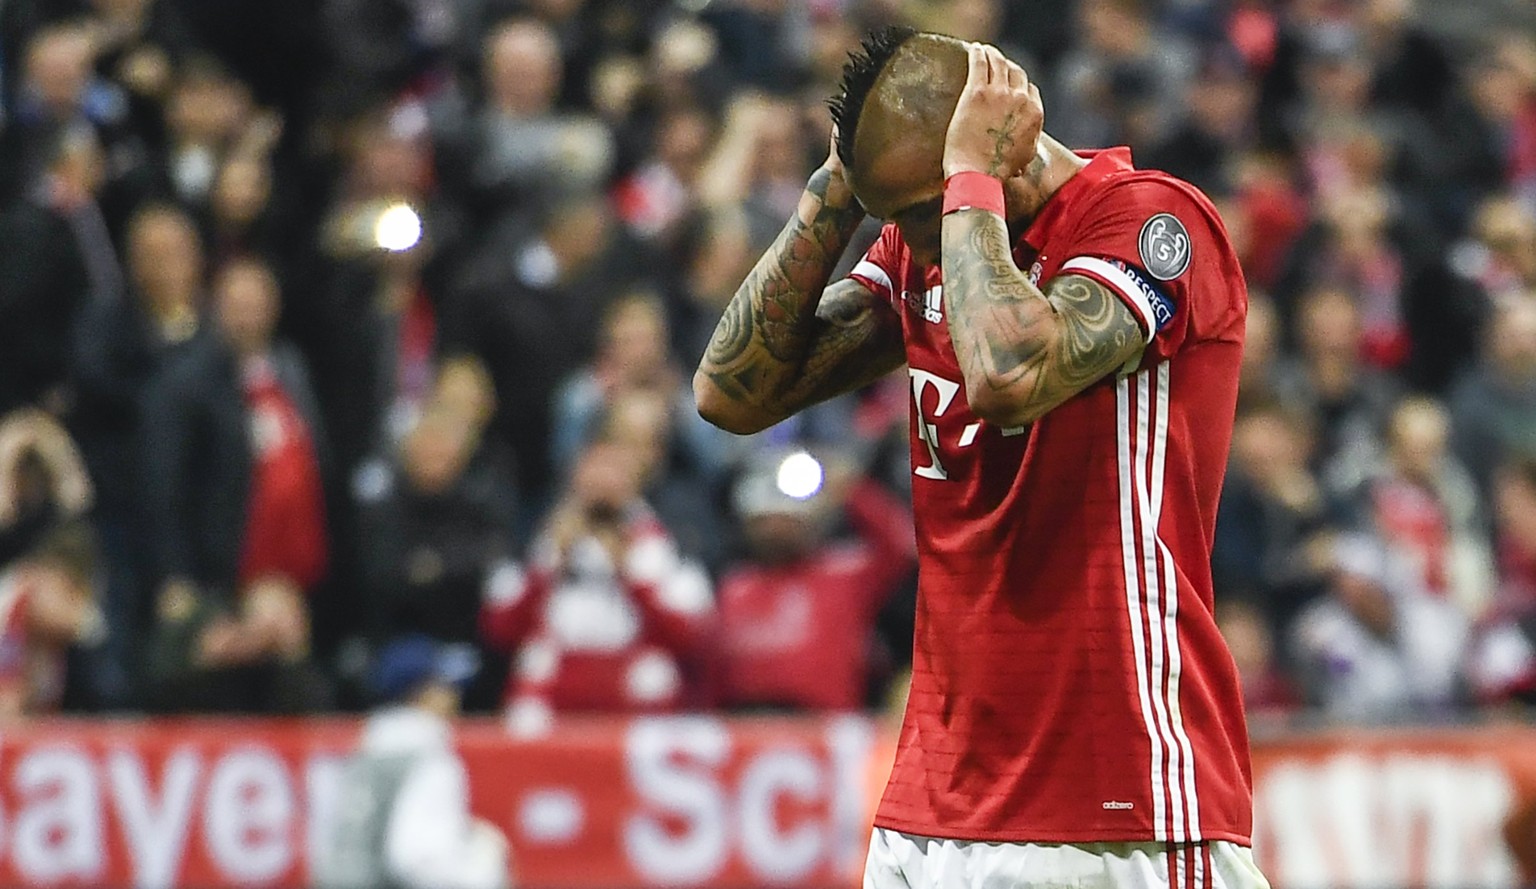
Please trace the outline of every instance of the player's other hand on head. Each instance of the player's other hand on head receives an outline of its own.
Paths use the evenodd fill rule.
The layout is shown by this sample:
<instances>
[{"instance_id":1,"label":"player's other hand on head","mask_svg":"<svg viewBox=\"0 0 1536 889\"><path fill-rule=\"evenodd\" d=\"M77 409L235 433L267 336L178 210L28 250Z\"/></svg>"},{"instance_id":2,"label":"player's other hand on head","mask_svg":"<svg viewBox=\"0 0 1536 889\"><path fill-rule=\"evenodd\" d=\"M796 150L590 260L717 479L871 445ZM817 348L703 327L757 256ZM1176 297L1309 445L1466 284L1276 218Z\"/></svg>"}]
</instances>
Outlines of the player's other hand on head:
<instances>
[{"instance_id":1,"label":"player's other hand on head","mask_svg":"<svg viewBox=\"0 0 1536 889\"><path fill-rule=\"evenodd\" d=\"M1043 127L1044 111L1038 87L1029 81L1023 69L992 46L972 43L967 45L969 69L967 79L948 127L943 158L943 172L946 177L962 172L981 172L1004 179L1022 174L1035 158Z\"/></svg>"},{"instance_id":2,"label":"player's other hand on head","mask_svg":"<svg viewBox=\"0 0 1536 889\"><path fill-rule=\"evenodd\" d=\"M835 175L846 178L846 167L838 151L839 133L838 126L834 123L830 131L828 156L823 164L824 168Z\"/></svg>"},{"instance_id":3,"label":"player's other hand on head","mask_svg":"<svg viewBox=\"0 0 1536 889\"><path fill-rule=\"evenodd\" d=\"M830 175L824 200L833 206L844 207L854 204L857 200L848 177L846 166L838 152L839 131L834 123L830 133L828 155L821 167Z\"/></svg>"}]
</instances>

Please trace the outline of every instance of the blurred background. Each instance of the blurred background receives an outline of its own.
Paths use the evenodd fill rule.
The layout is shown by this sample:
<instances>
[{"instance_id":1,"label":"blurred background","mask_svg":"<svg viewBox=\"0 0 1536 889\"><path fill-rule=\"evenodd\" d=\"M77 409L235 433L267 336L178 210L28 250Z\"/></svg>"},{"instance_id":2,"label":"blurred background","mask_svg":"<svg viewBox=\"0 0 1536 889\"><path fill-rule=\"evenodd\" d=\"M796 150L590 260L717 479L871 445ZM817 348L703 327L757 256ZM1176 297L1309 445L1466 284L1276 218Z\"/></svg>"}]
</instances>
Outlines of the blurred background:
<instances>
[{"instance_id":1,"label":"blurred background","mask_svg":"<svg viewBox=\"0 0 1536 889\"><path fill-rule=\"evenodd\" d=\"M1278 885L1519 885L1518 858L1536 844L1535 767L1499 757L1536 747L1524 725L1536 700L1536 7L1527 0L2 0L0 6L0 712L11 732L0 802L13 809L39 793L15 754L75 744L106 795L108 749L136 749L156 763L145 782L170 794L179 726L213 747L260 735L290 771L292 819L315 818L300 756L380 703L380 651L407 633L474 651L462 688L475 808L504 824L526 885L844 883L865 809L797 834L780 798L834 802L872 780L843 754L864 748L874 775L904 688L916 582L908 494L908 385L894 377L744 440L712 430L693 413L688 378L724 304L789 214L827 147L829 97L846 53L868 28L895 21L997 44L1043 86L1049 131L1076 148L1131 144L1138 162L1196 182L1221 208L1252 289L1242 391L1215 549L1217 614L1239 664L1261 764L1259 817ZM749 785L754 745L812 743L811 772L768 771L767 846L726 836L716 870L646 871L635 849L684 839L695 781L653 729ZM89 840L42 832L5 863L8 883L303 882L302 842L262 871L216 870L216 852L173 854L147 872L122 826ZM595 777L503 807L495 782L540 781L558 763L610 762L617 783L670 813L645 834ZM1306 839L1357 828L1400 851L1359 861ZM1338 805L1369 797L1353 827L1298 825L1336 791ZM607 819L613 871L587 870L572 850ZM1466 842L1410 847L1434 817ZM1386 763L1340 783L1331 754ZM812 844L805 872L754 872ZM1454 791L1485 801L1462 812L1436 802ZM849 267L879 230L868 221L847 257ZM189 713L269 720L185 722Z\"/></svg>"}]
</instances>

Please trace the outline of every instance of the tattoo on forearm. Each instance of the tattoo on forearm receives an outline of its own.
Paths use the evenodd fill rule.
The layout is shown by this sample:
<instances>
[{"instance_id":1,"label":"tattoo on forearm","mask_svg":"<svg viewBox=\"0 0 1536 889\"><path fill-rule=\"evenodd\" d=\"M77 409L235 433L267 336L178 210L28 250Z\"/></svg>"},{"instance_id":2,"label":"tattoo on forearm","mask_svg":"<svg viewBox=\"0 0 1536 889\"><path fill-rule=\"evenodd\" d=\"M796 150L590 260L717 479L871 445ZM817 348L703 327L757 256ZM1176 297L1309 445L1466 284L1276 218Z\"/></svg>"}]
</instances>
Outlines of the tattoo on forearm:
<instances>
[{"instance_id":1,"label":"tattoo on forearm","mask_svg":"<svg viewBox=\"0 0 1536 889\"><path fill-rule=\"evenodd\" d=\"M1005 223L986 211L963 211L944 220L943 253L945 313L961 369L968 379L983 379L992 390L1006 391L1022 413L1037 415L1062 402L1131 360L1142 346L1139 325L1117 296L1092 279L1068 274L1052 281L1046 293L1035 287L1015 265Z\"/></svg>"},{"instance_id":2,"label":"tattoo on forearm","mask_svg":"<svg viewBox=\"0 0 1536 889\"><path fill-rule=\"evenodd\" d=\"M875 346L888 347L891 326L854 300L823 300L822 293L863 214L856 204L836 207L827 201L833 174L821 169L810 180L798 211L741 285L722 315L701 363L701 369L727 397L766 412L785 414L852 386L846 359Z\"/></svg>"}]
</instances>

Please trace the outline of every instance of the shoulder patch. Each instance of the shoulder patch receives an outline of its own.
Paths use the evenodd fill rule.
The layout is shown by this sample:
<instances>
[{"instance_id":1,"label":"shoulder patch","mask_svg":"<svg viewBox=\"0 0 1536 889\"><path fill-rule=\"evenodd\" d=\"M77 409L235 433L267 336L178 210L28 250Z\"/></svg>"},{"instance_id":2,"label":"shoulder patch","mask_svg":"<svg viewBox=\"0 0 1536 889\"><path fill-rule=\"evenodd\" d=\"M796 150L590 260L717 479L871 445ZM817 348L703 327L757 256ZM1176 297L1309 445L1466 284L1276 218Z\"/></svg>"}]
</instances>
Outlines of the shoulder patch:
<instances>
[{"instance_id":1,"label":"shoulder patch","mask_svg":"<svg viewBox=\"0 0 1536 889\"><path fill-rule=\"evenodd\" d=\"M1168 213L1158 213L1147 220L1138 237L1138 247L1143 267L1150 276L1161 281L1173 280L1187 271L1191 261L1191 244L1187 230L1178 218Z\"/></svg>"}]
</instances>

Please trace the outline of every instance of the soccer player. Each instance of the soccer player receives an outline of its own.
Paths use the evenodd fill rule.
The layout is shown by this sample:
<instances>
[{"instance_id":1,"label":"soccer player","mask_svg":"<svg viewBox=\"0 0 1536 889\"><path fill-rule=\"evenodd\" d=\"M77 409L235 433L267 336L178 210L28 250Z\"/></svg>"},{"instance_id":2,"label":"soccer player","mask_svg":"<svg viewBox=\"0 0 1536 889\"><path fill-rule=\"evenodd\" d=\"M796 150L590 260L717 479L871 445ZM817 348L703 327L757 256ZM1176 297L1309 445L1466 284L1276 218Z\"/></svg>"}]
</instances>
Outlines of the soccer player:
<instances>
[{"instance_id":1,"label":"soccer player","mask_svg":"<svg viewBox=\"0 0 1536 889\"><path fill-rule=\"evenodd\" d=\"M1209 560L1218 498L1233 421L1246 307L1244 278L1217 213L1198 189L1166 175L1134 169L1128 149L1076 154L1044 135L1039 91L997 50L932 34L890 28L871 37L848 63L834 109L833 151L809 182L795 215L728 304L694 381L702 415L734 433L754 433L813 403L864 384L905 364L911 380L913 495L921 571L912 683L893 770L876 818L864 887L1266 887L1252 860L1249 754L1237 674L1214 621ZM865 211L890 222L847 280L828 281Z\"/></svg>"}]
</instances>

